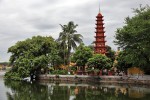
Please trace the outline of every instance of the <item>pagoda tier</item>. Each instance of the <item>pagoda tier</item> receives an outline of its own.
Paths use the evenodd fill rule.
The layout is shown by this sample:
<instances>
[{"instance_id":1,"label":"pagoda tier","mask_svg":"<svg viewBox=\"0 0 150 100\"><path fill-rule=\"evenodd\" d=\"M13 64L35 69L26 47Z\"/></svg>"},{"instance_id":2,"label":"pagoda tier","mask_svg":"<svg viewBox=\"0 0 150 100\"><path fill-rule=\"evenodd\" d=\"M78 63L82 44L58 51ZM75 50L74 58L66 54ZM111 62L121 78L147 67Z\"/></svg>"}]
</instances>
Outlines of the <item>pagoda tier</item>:
<instances>
[{"instance_id":1,"label":"pagoda tier","mask_svg":"<svg viewBox=\"0 0 150 100\"><path fill-rule=\"evenodd\" d=\"M94 33L102 33L102 34L106 32L102 30L98 30Z\"/></svg>"},{"instance_id":2,"label":"pagoda tier","mask_svg":"<svg viewBox=\"0 0 150 100\"><path fill-rule=\"evenodd\" d=\"M100 26L94 28L96 29L103 28L104 29L106 27Z\"/></svg>"},{"instance_id":3,"label":"pagoda tier","mask_svg":"<svg viewBox=\"0 0 150 100\"><path fill-rule=\"evenodd\" d=\"M96 38L107 37L103 35L99 35L97 36L93 36Z\"/></svg>"},{"instance_id":4,"label":"pagoda tier","mask_svg":"<svg viewBox=\"0 0 150 100\"><path fill-rule=\"evenodd\" d=\"M97 41L94 41L94 43L106 42L107 41L101 40Z\"/></svg>"},{"instance_id":5,"label":"pagoda tier","mask_svg":"<svg viewBox=\"0 0 150 100\"><path fill-rule=\"evenodd\" d=\"M96 21L96 29L95 27L96 31L95 33L96 33L95 40L94 44L95 42L94 52L97 54L105 54L106 52L106 50L105 41L106 43L105 38L104 32L105 33L104 29L103 25L104 27L103 18L103 17L101 13L100 13L95 17L97 18Z\"/></svg>"}]
</instances>

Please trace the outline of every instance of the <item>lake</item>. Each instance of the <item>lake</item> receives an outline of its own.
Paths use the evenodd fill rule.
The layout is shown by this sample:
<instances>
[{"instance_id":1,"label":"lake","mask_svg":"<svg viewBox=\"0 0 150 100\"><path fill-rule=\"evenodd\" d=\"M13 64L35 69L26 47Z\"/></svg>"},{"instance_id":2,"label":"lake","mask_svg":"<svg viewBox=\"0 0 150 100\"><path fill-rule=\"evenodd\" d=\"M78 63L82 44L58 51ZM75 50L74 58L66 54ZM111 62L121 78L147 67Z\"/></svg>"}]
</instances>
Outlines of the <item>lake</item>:
<instances>
[{"instance_id":1,"label":"lake","mask_svg":"<svg viewBox=\"0 0 150 100\"><path fill-rule=\"evenodd\" d=\"M0 100L150 100L150 87L146 86L128 85L127 84L123 85L105 84L84 84L58 83L39 82L27 83L29 82L10 81L11 80L4 81L3 78L0 78Z\"/></svg>"}]
</instances>

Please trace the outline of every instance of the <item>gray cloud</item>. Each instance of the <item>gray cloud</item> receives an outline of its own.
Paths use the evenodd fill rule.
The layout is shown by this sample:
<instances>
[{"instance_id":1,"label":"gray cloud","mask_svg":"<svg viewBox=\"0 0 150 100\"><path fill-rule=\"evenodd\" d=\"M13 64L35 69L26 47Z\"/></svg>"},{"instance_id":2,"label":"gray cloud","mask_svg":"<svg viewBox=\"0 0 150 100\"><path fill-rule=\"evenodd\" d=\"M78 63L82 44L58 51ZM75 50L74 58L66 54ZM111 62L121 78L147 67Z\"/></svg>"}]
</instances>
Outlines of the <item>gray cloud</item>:
<instances>
[{"instance_id":1,"label":"gray cloud","mask_svg":"<svg viewBox=\"0 0 150 100\"><path fill-rule=\"evenodd\" d=\"M39 30L46 30L50 29L57 28L58 25L57 25L53 22L52 21L47 19L48 18L38 18L36 19L37 18L30 20L29 23Z\"/></svg>"},{"instance_id":2,"label":"gray cloud","mask_svg":"<svg viewBox=\"0 0 150 100\"><path fill-rule=\"evenodd\" d=\"M0 5L1 3L0 10L0 35L1 39L0 46L0 62L4 61L8 61L10 54L7 54L7 49L18 41L25 40L26 38L30 38L35 35L49 36L50 35L54 37L55 38L57 38L61 29L59 25L60 24L65 24L69 22L70 21L74 21L76 25L77 24L79 25L77 29L78 33L82 34L84 38L84 43L87 45L91 44L94 40L95 32L96 15L98 14L99 0L79 0L81 1L75 0L0 0ZM104 17L105 28L106 34L105 32L106 38L106 44L111 46L114 50L118 47L113 44L116 28L122 27L124 24L124 18L128 16L133 16L132 9L130 8L135 8L139 7L140 4L147 5L145 4L150 4L150 0L101 0L100 3L101 9L101 13L102 13Z\"/></svg>"}]
</instances>

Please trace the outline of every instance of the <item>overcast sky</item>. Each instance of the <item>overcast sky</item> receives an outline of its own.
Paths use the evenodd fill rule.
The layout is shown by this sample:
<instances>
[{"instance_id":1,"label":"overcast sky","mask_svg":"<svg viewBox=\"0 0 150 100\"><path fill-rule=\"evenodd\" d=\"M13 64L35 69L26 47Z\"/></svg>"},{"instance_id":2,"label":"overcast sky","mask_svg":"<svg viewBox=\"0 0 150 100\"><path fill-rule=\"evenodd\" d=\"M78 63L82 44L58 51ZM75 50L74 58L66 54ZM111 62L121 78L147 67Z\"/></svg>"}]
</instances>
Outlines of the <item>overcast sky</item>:
<instances>
[{"instance_id":1,"label":"overcast sky","mask_svg":"<svg viewBox=\"0 0 150 100\"><path fill-rule=\"evenodd\" d=\"M94 40L95 33L95 26L96 20L95 16L98 14L99 4L100 3L101 12L104 17L105 28L106 34L105 32L106 38L106 44L112 47L112 49L116 50L117 46L115 46L113 42L115 38L114 37L116 29L124 25L124 21L125 17L133 15L131 7L132 8L137 8L141 3L144 7L146 4L150 4L150 0L0 0L0 39L1 37L0 44L0 62L6 61L10 60L9 59L10 54L7 54L7 50L10 46L14 45L17 41L21 41L36 35L48 36L50 35L56 39L58 36L61 29L59 25L60 24L64 25L65 24L66 24L70 21L74 21L74 23L79 25L77 29L78 33L82 34L84 38L83 40L86 45L87 45L91 44Z\"/></svg>"}]
</instances>

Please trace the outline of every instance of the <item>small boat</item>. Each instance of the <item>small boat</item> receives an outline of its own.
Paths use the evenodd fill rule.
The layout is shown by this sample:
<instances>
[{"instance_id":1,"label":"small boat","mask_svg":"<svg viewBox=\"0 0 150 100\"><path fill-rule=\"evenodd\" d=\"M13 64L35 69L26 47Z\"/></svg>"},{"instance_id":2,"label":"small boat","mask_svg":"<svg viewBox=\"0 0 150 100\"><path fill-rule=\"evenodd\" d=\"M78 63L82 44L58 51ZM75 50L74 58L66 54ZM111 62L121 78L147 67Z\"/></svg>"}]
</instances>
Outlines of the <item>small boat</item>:
<instances>
[{"instance_id":1,"label":"small boat","mask_svg":"<svg viewBox=\"0 0 150 100\"><path fill-rule=\"evenodd\" d=\"M29 77L25 77L27 78L23 78L23 82L24 81L30 82L31 80L31 78Z\"/></svg>"}]
</instances>

